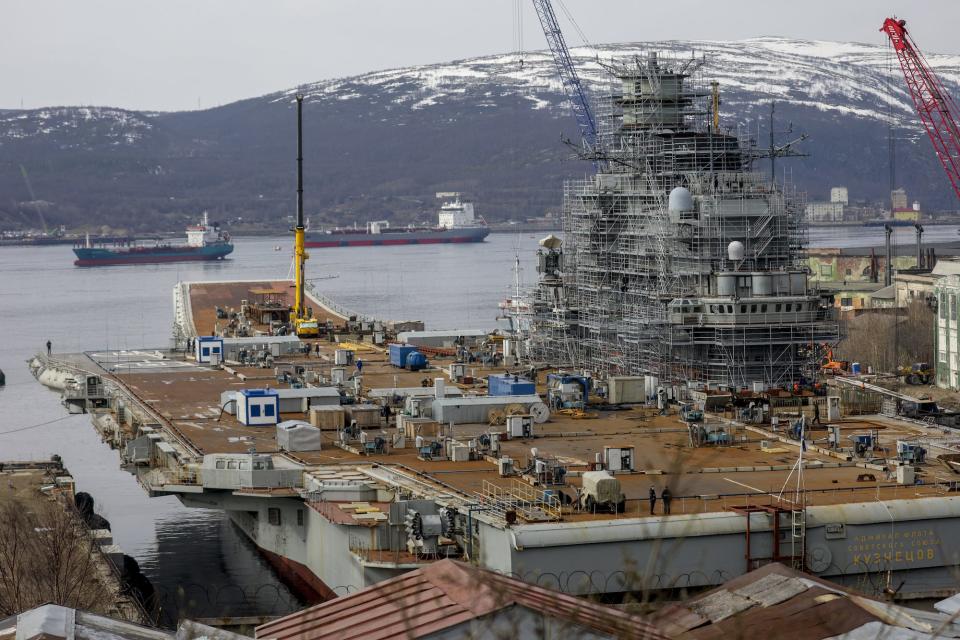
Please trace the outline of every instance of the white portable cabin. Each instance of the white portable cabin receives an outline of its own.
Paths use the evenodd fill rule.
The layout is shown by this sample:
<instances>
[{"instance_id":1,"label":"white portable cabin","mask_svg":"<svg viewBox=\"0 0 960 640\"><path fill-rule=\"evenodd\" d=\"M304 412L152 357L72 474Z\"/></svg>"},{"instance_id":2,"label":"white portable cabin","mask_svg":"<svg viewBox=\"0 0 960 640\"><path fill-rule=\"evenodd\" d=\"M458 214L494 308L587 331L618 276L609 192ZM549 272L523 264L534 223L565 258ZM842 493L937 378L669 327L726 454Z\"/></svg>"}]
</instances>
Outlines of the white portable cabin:
<instances>
[{"instance_id":1,"label":"white portable cabin","mask_svg":"<svg viewBox=\"0 0 960 640\"><path fill-rule=\"evenodd\" d=\"M235 394L237 419L244 424L250 426L265 426L276 425L279 421L279 395L275 390L267 389L242 389Z\"/></svg>"},{"instance_id":2,"label":"white portable cabin","mask_svg":"<svg viewBox=\"0 0 960 640\"><path fill-rule=\"evenodd\" d=\"M291 452L308 451L320 451L322 438L320 429L307 422L295 420L288 420L278 424L276 434L278 448L282 450Z\"/></svg>"},{"instance_id":3,"label":"white portable cabin","mask_svg":"<svg viewBox=\"0 0 960 640\"><path fill-rule=\"evenodd\" d=\"M223 359L223 354L224 342L222 338L211 336L202 336L195 339L195 360L199 363L206 363L219 364Z\"/></svg>"},{"instance_id":4,"label":"white portable cabin","mask_svg":"<svg viewBox=\"0 0 960 640\"><path fill-rule=\"evenodd\" d=\"M516 404L521 406L526 413L532 415L535 423L541 424L549 420L550 412L548 408L537 395L512 395L507 396L446 397L442 398L434 398L431 402L433 419L443 424L453 422L457 424L484 424L488 422L490 412L494 410L504 411L512 405Z\"/></svg>"},{"instance_id":5,"label":"white portable cabin","mask_svg":"<svg viewBox=\"0 0 960 640\"><path fill-rule=\"evenodd\" d=\"M202 482L205 488L214 489L265 488L302 486L303 476L302 470L291 466L278 467L273 457L268 454L246 453L220 453L205 455L201 466Z\"/></svg>"},{"instance_id":6,"label":"white portable cabin","mask_svg":"<svg viewBox=\"0 0 960 640\"><path fill-rule=\"evenodd\" d=\"M341 398L339 390L334 387L305 387L300 389L286 388L275 389L279 397L279 404L281 413L306 412L312 407L321 406L340 406Z\"/></svg>"}]
</instances>

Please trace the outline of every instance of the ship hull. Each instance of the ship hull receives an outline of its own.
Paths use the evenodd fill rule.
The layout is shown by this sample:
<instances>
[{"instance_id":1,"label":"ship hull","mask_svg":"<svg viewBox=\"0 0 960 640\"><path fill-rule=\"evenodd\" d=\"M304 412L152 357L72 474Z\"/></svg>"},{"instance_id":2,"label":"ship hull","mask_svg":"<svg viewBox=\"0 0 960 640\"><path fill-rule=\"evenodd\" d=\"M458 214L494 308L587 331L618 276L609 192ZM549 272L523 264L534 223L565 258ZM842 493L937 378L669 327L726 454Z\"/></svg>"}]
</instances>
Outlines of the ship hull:
<instances>
[{"instance_id":1,"label":"ship hull","mask_svg":"<svg viewBox=\"0 0 960 640\"><path fill-rule=\"evenodd\" d=\"M150 249L119 250L100 248L77 248L73 250L77 258L73 264L80 267L134 264L152 264L174 262L219 260L230 254L233 250L233 245L228 243L220 243L201 247L178 247Z\"/></svg>"},{"instance_id":2,"label":"ship hull","mask_svg":"<svg viewBox=\"0 0 960 640\"><path fill-rule=\"evenodd\" d=\"M374 234L361 232L349 233L321 233L307 234L304 245L309 248L322 248L376 246L390 246L444 244L474 243L481 242L490 234L489 229L485 227L472 227L443 230L424 230L393 232Z\"/></svg>"}]
</instances>

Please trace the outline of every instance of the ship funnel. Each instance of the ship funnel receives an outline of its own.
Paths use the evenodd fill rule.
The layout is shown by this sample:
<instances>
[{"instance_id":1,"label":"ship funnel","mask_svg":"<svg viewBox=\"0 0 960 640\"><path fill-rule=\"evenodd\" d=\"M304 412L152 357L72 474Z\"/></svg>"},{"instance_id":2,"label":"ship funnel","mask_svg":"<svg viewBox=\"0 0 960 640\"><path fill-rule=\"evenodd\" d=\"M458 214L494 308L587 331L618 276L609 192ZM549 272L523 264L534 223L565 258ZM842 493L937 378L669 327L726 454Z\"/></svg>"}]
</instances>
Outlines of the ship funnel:
<instances>
[{"instance_id":1,"label":"ship funnel","mask_svg":"<svg viewBox=\"0 0 960 640\"><path fill-rule=\"evenodd\" d=\"M743 260L745 255L745 247L743 243L739 241L731 241L727 248L729 261L737 262Z\"/></svg>"}]
</instances>

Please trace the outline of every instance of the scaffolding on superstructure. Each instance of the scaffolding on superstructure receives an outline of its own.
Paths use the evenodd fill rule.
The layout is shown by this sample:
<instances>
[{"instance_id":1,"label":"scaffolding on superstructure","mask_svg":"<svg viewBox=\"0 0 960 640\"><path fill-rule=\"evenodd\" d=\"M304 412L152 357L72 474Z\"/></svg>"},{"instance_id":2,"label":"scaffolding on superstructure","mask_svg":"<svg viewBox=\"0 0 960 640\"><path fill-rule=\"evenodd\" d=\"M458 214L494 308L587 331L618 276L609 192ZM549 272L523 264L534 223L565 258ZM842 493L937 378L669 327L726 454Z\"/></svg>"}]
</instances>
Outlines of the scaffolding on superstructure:
<instances>
[{"instance_id":1,"label":"scaffolding on superstructure","mask_svg":"<svg viewBox=\"0 0 960 640\"><path fill-rule=\"evenodd\" d=\"M531 359L567 363L603 375L653 375L665 380L694 380L742 385L758 380L774 386L795 382L806 371L813 344L836 339L836 329L826 308L811 309L792 320L771 314L766 323L759 316L725 326L684 327L688 320L670 311L680 301L693 301L715 294L717 274L723 271L788 273L802 270L806 233L802 196L787 185L777 186L751 168L756 155L752 141L736 132L714 128L699 74L702 60L666 60L652 53L608 66L615 90L599 101L597 111L599 133L597 147L604 160L597 174L565 183L563 213L562 290L541 287L534 299L529 346ZM671 209L670 198L676 187L683 187L697 207L687 211ZM731 243L741 243L744 254L734 263L729 257ZM809 295L804 279L803 295Z\"/></svg>"}]
</instances>

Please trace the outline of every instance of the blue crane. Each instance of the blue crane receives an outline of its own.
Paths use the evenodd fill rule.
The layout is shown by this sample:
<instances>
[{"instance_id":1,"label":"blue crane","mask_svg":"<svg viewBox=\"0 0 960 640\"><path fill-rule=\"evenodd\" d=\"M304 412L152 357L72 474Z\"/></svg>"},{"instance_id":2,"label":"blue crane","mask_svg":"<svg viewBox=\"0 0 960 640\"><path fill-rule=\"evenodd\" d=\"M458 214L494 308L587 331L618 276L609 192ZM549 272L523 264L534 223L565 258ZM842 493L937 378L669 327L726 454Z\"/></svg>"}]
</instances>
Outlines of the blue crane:
<instances>
[{"instance_id":1,"label":"blue crane","mask_svg":"<svg viewBox=\"0 0 960 640\"><path fill-rule=\"evenodd\" d=\"M580 131L582 146L590 153L595 153L597 140L597 126L584 89L575 69L550 0L532 0L563 86L570 103Z\"/></svg>"}]
</instances>

